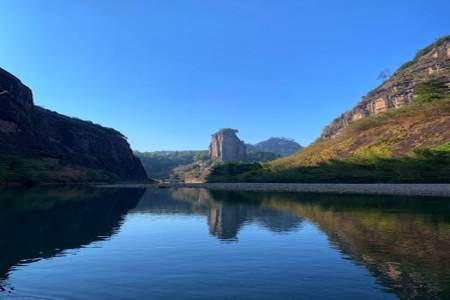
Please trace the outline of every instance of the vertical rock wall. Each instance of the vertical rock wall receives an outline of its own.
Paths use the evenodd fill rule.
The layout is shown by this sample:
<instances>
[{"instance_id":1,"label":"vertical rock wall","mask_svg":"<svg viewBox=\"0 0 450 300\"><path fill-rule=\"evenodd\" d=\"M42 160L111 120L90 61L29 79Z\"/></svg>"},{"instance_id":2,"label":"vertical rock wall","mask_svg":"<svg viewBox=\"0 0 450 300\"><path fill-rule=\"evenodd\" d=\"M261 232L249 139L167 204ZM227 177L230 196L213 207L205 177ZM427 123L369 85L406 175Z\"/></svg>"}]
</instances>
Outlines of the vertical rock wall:
<instances>
[{"instance_id":1,"label":"vertical rock wall","mask_svg":"<svg viewBox=\"0 0 450 300\"><path fill-rule=\"evenodd\" d=\"M209 147L210 155L212 160L218 162L228 162L244 160L246 159L246 147L245 143L238 138L236 134L239 130L232 129L226 128L228 129L222 129L216 133L212 135L211 142Z\"/></svg>"}]
</instances>

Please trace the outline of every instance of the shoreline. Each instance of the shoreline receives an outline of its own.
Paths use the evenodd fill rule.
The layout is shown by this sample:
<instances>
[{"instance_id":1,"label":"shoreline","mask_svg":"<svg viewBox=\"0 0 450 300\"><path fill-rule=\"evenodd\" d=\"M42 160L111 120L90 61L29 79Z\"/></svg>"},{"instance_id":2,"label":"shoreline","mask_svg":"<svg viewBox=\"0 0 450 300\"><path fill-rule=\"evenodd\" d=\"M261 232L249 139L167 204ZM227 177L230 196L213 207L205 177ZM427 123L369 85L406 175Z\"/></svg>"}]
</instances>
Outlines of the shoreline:
<instances>
[{"instance_id":1,"label":"shoreline","mask_svg":"<svg viewBox=\"0 0 450 300\"><path fill-rule=\"evenodd\" d=\"M315 193L353 194L395 195L408 196L423 196L450 197L450 184L398 184L376 183L367 184L327 183L205 183L203 184L186 184L185 187L200 187L215 190L248 191L261 192L282 192Z\"/></svg>"},{"instance_id":2,"label":"shoreline","mask_svg":"<svg viewBox=\"0 0 450 300\"><path fill-rule=\"evenodd\" d=\"M285 192L308 193L323 193L346 194L362 194L385 195L414 196L423 196L446 197L450 198L450 184L414 183L328 183L188 183L184 184L169 184L165 185L147 184L126 184L96 185L100 187L142 187L165 188L203 188L211 190L237 191L260 192Z\"/></svg>"}]
</instances>

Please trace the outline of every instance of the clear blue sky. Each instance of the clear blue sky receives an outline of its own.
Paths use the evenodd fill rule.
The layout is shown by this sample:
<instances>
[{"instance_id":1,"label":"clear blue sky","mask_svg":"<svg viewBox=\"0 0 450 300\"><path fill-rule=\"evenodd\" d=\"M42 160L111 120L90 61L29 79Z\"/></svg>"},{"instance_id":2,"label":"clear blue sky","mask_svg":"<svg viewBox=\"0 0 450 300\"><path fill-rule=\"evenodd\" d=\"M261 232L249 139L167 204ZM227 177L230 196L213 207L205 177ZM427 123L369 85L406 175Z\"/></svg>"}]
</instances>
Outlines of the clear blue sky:
<instances>
[{"instance_id":1,"label":"clear blue sky","mask_svg":"<svg viewBox=\"0 0 450 300\"><path fill-rule=\"evenodd\" d=\"M206 149L212 132L224 127L239 128L241 138L252 143L274 136L291 137L305 145L317 138L324 126L341 113L350 108L369 90L379 84L376 77L382 69L394 70L402 63L412 58L417 49L424 47L441 35L450 34L450 0L357 1L285 0L94 0L38 0L0 0L0 65L17 76L33 90L36 104L66 114L118 129L126 135L134 149L143 150Z\"/></svg>"}]
</instances>

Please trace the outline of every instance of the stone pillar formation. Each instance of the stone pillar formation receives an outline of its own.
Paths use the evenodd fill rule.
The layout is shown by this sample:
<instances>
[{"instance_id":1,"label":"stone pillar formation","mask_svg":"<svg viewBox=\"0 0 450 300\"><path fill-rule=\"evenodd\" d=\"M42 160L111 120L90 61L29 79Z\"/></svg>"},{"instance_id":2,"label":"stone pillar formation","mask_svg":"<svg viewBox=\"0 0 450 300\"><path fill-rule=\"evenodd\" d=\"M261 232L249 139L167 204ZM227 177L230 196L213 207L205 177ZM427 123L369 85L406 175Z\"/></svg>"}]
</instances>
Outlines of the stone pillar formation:
<instances>
[{"instance_id":1,"label":"stone pillar formation","mask_svg":"<svg viewBox=\"0 0 450 300\"><path fill-rule=\"evenodd\" d=\"M216 133L212 135L210 144L209 149L211 159L216 162L228 162L244 160L246 159L246 148L245 143L238 138L236 134L239 130L229 128L225 128L220 130Z\"/></svg>"}]
</instances>

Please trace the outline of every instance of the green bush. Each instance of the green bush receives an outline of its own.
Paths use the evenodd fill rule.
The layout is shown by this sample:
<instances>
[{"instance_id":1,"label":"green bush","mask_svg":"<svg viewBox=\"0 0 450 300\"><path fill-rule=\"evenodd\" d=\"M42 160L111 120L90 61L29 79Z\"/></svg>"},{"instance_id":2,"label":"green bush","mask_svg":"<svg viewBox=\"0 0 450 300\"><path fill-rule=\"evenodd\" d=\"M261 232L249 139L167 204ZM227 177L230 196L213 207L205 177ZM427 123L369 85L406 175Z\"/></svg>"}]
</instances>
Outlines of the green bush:
<instances>
[{"instance_id":1,"label":"green bush","mask_svg":"<svg viewBox=\"0 0 450 300\"><path fill-rule=\"evenodd\" d=\"M412 65L417 62L419 58L423 55L428 53L428 52L434 48L439 46L443 43L450 39L450 35L449 35L438 38L435 42L434 42L428 46L422 49L419 49L416 53L415 58L414 56L413 60L407 62L400 66L398 70L396 71L398 72Z\"/></svg>"},{"instance_id":2,"label":"green bush","mask_svg":"<svg viewBox=\"0 0 450 300\"><path fill-rule=\"evenodd\" d=\"M416 93L416 98L414 99L414 103L428 103L433 101L440 100L444 99L450 95L449 89L445 83L442 78L436 78L432 78L426 81L417 84L415 91Z\"/></svg>"}]
</instances>

